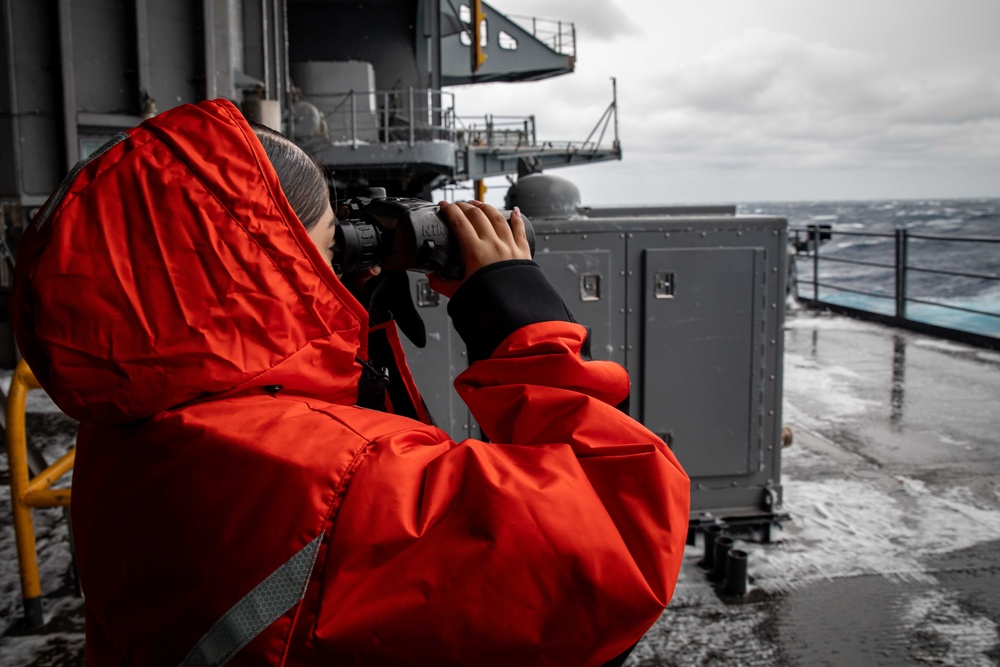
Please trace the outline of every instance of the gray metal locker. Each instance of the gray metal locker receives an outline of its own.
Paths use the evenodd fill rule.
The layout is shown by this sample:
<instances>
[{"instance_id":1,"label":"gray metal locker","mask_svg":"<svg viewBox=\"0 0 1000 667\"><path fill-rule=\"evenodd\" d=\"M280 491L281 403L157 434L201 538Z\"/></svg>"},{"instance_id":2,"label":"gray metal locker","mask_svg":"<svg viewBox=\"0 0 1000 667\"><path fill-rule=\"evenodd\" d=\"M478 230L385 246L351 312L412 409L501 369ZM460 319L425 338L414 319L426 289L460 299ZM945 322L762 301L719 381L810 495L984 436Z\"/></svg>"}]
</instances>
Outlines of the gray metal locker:
<instances>
[{"instance_id":1,"label":"gray metal locker","mask_svg":"<svg viewBox=\"0 0 1000 667\"><path fill-rule=\"evenodd\" d=\"M692 525L717 521L770 524L781 504L781 345L785 292L786 220L774 217L723 215L635 215L635 209L621 209L621 216L534 219L537 261L579 322L591 328L591 356L624 364L633 378L629 413L667 441L692 479ZM452 379L465 368L464 346L449 324L441 324L445 299L435 312L423 307L420 313L433 318L435 331L449 331L452 348L445 352L443 339L430 341L426 350L410 354L410 364L440 425L455 437L478 436L478 430L450 388ZM452 374L444 379L445 358Z\"/></svg>"}]
</instances>

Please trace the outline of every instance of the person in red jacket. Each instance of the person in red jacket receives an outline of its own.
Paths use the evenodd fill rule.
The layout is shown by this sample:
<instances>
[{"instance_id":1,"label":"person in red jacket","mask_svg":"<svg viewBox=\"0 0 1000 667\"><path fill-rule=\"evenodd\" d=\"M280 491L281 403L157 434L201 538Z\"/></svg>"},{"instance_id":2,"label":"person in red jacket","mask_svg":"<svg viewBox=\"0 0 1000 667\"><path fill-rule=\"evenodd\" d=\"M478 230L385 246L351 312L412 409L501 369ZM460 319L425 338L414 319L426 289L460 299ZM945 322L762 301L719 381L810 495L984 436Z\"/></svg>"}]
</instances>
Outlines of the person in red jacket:
<instances>
[{"instance_id":1,"label":"person in red jacket","mask_svg":"<svg viewBox=\"0 0 1000 667\"><path fill-rule=\"evenodd\" d=\"M600 665L622 657L657 619L672 595L687 533L689 481L665 444L617 408L630 394L627 372L615 363L588 359L587 336L527 254L522 222L514 215L510 227L492 207L474 204L442 205L442 213L460 243L467 277L462 283L435 283L452 297L447 308L473 359L454 385L490 441L455 441L431 423L355 405L368 349L368 314L330 268L331 213L325 199L310 213L293 191L302 181L277 173L262 141L230 102L217 100L170 110L119 136L76 168L33 221L19 243L11 316L20 349L45 389L65 412L81 422L73 484L72 520L86 615L88 665Z\"/></svg>"}]
</instances>

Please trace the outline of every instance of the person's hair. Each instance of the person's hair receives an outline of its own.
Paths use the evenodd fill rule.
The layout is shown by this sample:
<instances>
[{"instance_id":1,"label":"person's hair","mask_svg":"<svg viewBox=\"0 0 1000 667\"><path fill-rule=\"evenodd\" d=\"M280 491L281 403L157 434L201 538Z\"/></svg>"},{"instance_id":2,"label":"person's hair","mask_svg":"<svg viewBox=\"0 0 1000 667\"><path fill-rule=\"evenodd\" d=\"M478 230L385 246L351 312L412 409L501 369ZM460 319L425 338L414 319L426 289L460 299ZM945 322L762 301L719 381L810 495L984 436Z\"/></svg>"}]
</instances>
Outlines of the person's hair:
<instances>
[{"instance_id":1,"label":"person's hair","mask_svg":"<svg viewBox=\"0 0 1000 667\"><path fill-rule=\"evenodd\" d=\"M321 218L329 201L329 195L325 176L321 167L290 139L268 127L251 121L250 124L277 174L282 189L294 212L307 230L311 230Z\"/></svg>"}]
</instances>

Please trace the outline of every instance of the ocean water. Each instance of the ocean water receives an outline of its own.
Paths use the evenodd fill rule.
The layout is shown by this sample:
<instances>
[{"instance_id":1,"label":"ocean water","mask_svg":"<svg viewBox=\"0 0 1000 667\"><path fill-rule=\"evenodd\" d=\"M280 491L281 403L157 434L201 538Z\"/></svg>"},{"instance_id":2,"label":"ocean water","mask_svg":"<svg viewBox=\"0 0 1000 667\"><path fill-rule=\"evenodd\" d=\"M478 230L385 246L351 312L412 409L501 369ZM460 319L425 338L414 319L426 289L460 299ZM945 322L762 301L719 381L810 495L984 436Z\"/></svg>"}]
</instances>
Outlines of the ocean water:
<instances>
[{"instance_id":1,"label":"ocean water","mask_svg":"<svg viewBox=\"0 0 1000 667\"><path fill-rule=\"evenodd\" d=\"M894 269L824 260L846 259L893 265L895 260L895 229L904 228L908 233L969 239L973 237L997 239L994 243L959 240L942 241L910 238L907 245L908 258L907 297L930 303L908 302L906 316L910 319L1000 337L1000 280L929 273L918 269L955 271L1000 276L1000 199L953 199L755 203L738 206L739 213L764 213L787 217L790 227L830 224L834 236L820 246L819 281L857 291L853 292L820 287L819 296L822 300L890 315L895 314L895 276ZM794 272L799 280L798 293L805 297L813 297L813 258L802 254L796 257ZM887 236L851 236L837 232L875 232ZM989 313L983 314L953 309L948 306Z\"/></svg>"}]
</instances>

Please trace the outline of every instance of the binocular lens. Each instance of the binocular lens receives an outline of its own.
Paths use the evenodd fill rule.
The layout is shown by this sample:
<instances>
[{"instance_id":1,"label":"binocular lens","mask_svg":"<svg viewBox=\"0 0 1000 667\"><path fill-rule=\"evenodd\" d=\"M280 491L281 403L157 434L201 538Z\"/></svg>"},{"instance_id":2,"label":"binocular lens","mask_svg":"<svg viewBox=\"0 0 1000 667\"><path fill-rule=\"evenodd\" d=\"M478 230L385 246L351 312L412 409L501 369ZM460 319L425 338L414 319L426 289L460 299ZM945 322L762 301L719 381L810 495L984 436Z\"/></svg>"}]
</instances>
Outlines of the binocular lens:
<instances>
[{"instance_id":1,"label":"binocular lens","mask_svg":"<svg viewBox=\"0 0 1000 667\"><path fill-rule=\"evenodd\" d=\"M378 226L358 220L346 220L339 223L335 228L334 268L339 273L348 273L378 266L384 258L385 247L382 243L382 231Z\"/></svg>"},{"instance_id":2,"label":"binocular lens","mask_svg":"<svg viewBox=\"0 0 1000 667\"><path fill-rule=\"evenodd\" d=\"M441 219L439 207L424 200L384 197L357 197L343 202L337 209L338 224L335 233L334 268L340 275L383 265L386 269L411 270L426 273L438 273L447 279L461 278L464 272L458 245L446 223ZM524 219L529 244L534 254L534 234L529 221Z\"/></svg>"}]
</instances>

